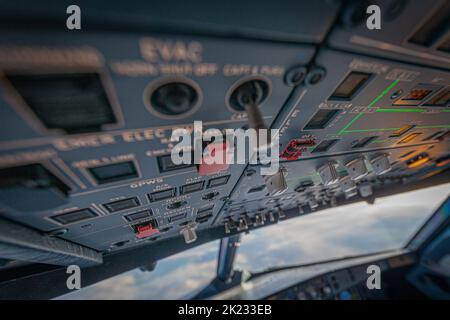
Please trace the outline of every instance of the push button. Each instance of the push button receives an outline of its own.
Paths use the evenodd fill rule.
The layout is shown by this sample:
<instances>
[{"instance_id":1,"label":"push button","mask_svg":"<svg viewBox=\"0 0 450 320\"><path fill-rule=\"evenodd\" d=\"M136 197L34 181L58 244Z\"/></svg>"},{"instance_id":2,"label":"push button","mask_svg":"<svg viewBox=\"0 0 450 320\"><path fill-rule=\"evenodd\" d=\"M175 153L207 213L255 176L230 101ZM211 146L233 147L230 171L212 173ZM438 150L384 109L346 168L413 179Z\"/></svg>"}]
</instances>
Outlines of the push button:
<instances>
[{"instance_id":1,"label":"push button","mask_svg":"<svg viewBox=\"0 0 450 320\"><path fill-rule=\"evenodd\" d=\"M198 168L198 173L203 176L212 175L228 169L230 164L232 155L227 151L229 151L228 142L224 142L220 141L222 142L208 144L205 149L205 153L208 156L204 156L201 161ZM215 163L214 161L215 159L220 160L221 163Z\"/></svg>"},{"instance_id":2,"label":"push button","mask_svg":"<svg viewBox=\"0 0 450 320\"><path fill-rule=\"evenodd\" d=\"M368 174L368 170L365 163L365 159L363 158L357 158L347 163L346 166L348 173L353 180L357 180L362 178Z\"/></svg>"},{"instance_id":3,"label":"push button","mask_svg":"<svg viewBox=\"0 0 450 320\"><path fill-rule=\"evenodd\" d=\"M151 222L147 222L145 223L140 224L133 226L133 227L135 231L136 235L137 238L142 239L147 238L160 232L159 231L156 227L153 226Z\"/></svg>"}]
</instances>

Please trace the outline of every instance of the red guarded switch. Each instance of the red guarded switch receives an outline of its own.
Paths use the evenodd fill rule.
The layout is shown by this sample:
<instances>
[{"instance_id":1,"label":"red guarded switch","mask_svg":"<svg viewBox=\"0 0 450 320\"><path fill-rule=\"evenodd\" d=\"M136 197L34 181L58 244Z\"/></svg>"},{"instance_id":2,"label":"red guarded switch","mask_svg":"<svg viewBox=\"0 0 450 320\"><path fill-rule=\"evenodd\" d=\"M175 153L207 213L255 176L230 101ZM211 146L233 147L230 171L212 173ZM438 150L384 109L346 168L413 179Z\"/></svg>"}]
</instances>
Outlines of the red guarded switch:
<instances>
[{"instance_id":1,"label":"red guarded switch","mask_svg":"<svg viewBox=\"0 0 450 320\"><path fill-rule=\"evenodd\" d=\"M292 160L296 160L301 156L303 152L307 151L307 148L310 147L314 146L316 144L315 139L314 139L310 137L304 137L306 138L298 139L292 139L284 150L280 155L280 157L290 161Z\"/></svg>"},{"instance_id":2,"label":"red guarded switch","mask_svg":"<svg viewBox=\"0 0 450 320\"><path fill-rule=\"evenodd\" d=\"M144 223L146 224L141 224L134 226L135 231L136 233L136 237L140 239L147 238L155 234L159 233L159 231L158 229L153 227L151 223Z\"/></svg>"},{"instance_id":3,"label":"red guarded switch","mask_svg":"<svg viewBox=\"0 0 450 320\"><path fill-rule=\"evenodd\" d=\"M222 142L208 144L205 149L204 155L198 167L198 173L203 176L216 174L217 173L228 169L233 155L229 153L228 142L224 142L220 141ZM220 163L215 163L214 160L218 160L216 161Z\"/></svg>"}]
</instances>

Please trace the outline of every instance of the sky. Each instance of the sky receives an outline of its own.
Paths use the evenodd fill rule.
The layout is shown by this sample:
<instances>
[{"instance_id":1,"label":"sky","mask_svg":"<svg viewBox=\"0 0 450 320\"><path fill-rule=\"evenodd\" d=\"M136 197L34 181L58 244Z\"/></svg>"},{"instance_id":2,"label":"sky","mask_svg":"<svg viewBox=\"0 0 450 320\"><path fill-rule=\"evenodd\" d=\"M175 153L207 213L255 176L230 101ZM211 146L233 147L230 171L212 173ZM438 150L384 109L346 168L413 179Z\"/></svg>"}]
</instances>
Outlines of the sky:
<instances>
[{"instance_id":1,"label":"sky","mask_svg":"<svg viewBox=\"0 0 450 320\"><path fill-rule=\"evenodd\" d=\"M307 263L346 256L378 252L403 247L411 237L450 194L450 184L438 186L379 199L372 205L363 202L325 210L281 222L277 224L256 230L242 236L234 268L257 272L271 267ZM152 272L144 272L139 269L132 270L63 296L59 299L184 299L192 296L211 281L215 276L219 242L216 240L177 254L160 261Z\"/></svg>"}]
</instances>

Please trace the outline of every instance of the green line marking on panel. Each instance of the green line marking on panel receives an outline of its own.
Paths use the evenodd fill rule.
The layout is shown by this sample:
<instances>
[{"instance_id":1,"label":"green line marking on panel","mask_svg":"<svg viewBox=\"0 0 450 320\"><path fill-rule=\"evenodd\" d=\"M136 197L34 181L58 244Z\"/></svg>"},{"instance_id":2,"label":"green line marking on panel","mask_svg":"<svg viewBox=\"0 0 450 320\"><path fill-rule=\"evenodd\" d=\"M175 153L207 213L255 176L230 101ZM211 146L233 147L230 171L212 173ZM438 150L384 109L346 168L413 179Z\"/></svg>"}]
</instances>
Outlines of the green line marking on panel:
<instances>
[{"instance_id":1,"label":"green line marking on panel","mask_svg":"<svg viewBox=\"0 0 450 320\"><path fill-rule=\"evenodd\" d=\"M376 128L374 129L363 129L347 130L344 134L360 132L370 132L393 131L400 129L401 128Z\"/></svg>"},{"instance_id":2,"label":"green line marking on panel","mask_svg":"<svg viewBox=\"0 0 450 320\"><path fill-rule=\"evenodd\" d=\"M362 113L361 113L357 115L337 134L341 134L339 135L346 133L348 128L358 119L364 114Z\"/></svg>"},{"instance_id":3,"label":"green line marking on panel","mask_svg":"<svg viewBox=\"0 0 450 320\"><path fill-rule=\"evenodd\" d=\"M426 109L412 108L395 109L385 108L380 108L376 110L376 112L380 112L397 113L421 113L427 111Z\"/></svg>"},{"instance_id":4,"label":"green line marking on panel","mask_svg":"<svg viewBox=\"0 0 450 320\"><path fill-rule=\"evenodd\" d=\"M391 139L385 139L381 140L373 140L371 143L371 144L376 143L383 143L391 141Z\"/></svg>"},{"instance_id":5,"label":"green line marking on panel","mask_svg":"<svg viewBox=\"0 0 450 320\"><path fill-rule=\"evenodd\" d=\"M375 132L390 131L394 131L399 129L401 128L375 128L373 129L363 129L347 130L344 134L354 133L367 132ZM443 128L450 128L450 124L448 125L431 125L417 126L414 128L419 129L424 129ZM373 141L376 142L377 140Z\"/></svg>"},{"instance_id":6,"label":"green line marking on panel","mask_svg":"<svg viewBox=\"0 0 450 320\"><path fill-rule=\"evenodd\" d=\"M415 128L421 129L436 128L450 128L450 124L448 125L434 125L422 126L418 126Z\"/></svg>"},{"instance_id":7,"label":"green line marking on panel","mask_svg":"<svg viewBox=\"0 0 450 320\"><path fill-rule=\"evenodd\" d=\"M377 102L387 93L401 80L397 79L380 94L368 105L368 108L370 108ZM364 114L362 113L360 113L353 118L338 134L342 134L345 133L350 126Z\"/></svg>"}]
</instances>

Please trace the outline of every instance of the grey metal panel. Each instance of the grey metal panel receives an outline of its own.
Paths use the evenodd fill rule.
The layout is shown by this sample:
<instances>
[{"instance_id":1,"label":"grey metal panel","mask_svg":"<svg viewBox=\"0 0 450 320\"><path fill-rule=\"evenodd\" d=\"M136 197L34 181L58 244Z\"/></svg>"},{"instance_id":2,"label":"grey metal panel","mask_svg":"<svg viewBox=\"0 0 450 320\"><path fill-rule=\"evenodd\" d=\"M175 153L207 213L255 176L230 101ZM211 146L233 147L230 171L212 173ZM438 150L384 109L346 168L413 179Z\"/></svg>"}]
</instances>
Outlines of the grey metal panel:
<instances>
[{"instance_id":1,"label":"grey metal panel","mask_svg":"<svg viewBox=\"0 0 450 320\"><path fill-rule=\"evenodd\" d=\"M450 115L447 107L427 107L424 99L416 106L395 105L396 101L420 84L428 84L432 86L434 95L439 90L444 90L450 81L450 74L440 70L375 58L362 55L345 53L333 50L322 50L317 54L316 63L326 69L327 74L318 85L298 87L283 110L283 114L273 126L281 129L280 140L280 152L286 148L290 140L299 138L303 135L312 135L319 142L326 139L340 139L328 152L313 153L313 148L304 151L301 158L328 155L329 156L335 153L356 151L352 148L352 143L358 139L370 136L377 136L376 140L361 149L396 147L405 145L398 145L399 139L389 137L395 129L408 124L417 126L410 132L421 132L420 136L408 144L414 144L435 132L449 129ZM337 100L329 97L350 72L359 72L371 74L370 78L352 98L347 100ZM334 110L341 110L322 130L310 130L304 129L307 123L319 109Z\"/></svg>"},{"instance_id":2,"label":"grey metal panel","mask_svg":"<svg viewBox=\"0 0 450 320\"><path fill-rule=\"evenodd\" d=\"M102 254L89 248L57 238L43 235L36 231L9 221L0 218L0 257L15 260L21 260L40 263L45 263L59 265L70 265L74 264L83 267L99 264L103 263Z\"/></svg>"},{"instance_id":3,"label":"grey metal panel","mask_svg":"<svg viewBox=\"0 0 450 320\"><path fill-rule=\"evenodd\" d=\"M249 188L264 183L259 174L242 176L247 165L231 165L227 170L208 177L200 176L195 167L163 173L158 168L156 155L169 152L171 145L169 139L173 128L191 126L194 120L202 120L206 128L241 128L247 124L246 114L233 112L227 106L227 95L234 84L248 76L262 75L272 83L272 94L260 108L267 123L282 130L281 151L293 140L305 134L313 135L317 143L329 138L338 138L340 142L327 152L317 153L306 150L299 161L283 163L288 169L288 193L277 198L287 208L297 209L298 202L306 201L304 195L296 195L293 190L306 176L312 177L316 185L311 190L317 196L326 191L315 170L330 158L342 163L361 155L371 158L381 152L389 153L397 171L385 177L392 177L391 189L405 174L420 177L427 173L433 174L442 170L432 161L419 170L407 170L402 154L408 151L427 151L433 160L449 154L449 142L435 140L422 143L421 139L440 130L449 130L448 107L427 107L422 104L413 107L393 106L392 94L401 89L404 95L421 82L444 90L450 79L442 64L376 50L365 50L347 43L352 32L358 35L359 27L335 30L329 41L332 47L363 53L359 54L315 46L323 40L336 14L338 1L297 1L286 4L257 2L196 3L176 1L168 3L146 2L136 5L112 3L108 6L91 2L81 2L83 25L82 31L68 32L65 28L65 9L68 2L62 1L50 8L44 3L28 3L21 8L16 8L23 2L7 3L0 14L0 26L13 26L0 29L0 73L76 72L78 67L92 67L106 75L122 120L117 127L106 127L100 132L67 135L43 128L18 106L14 90L3 81L0 85L0 169L32 162L40 162L71 187L69 203L47 210L20 212L0 203L0 215L46 233L62 228L69 229L61 238L101 251L130 250L134 247L178 237L183 224L195 221L196 209L214 203L213 218L197 227L201 232L223 223L222 214L228 214L228 209L244 207L253 217L269 199L265 192L246 194ZM147 109L144 99L146 87L168 77L181 77L195 81L201 89L204 101L197 111L182 118L170 119L159 117ZM86 169L93 164L113 162L124 158L134 160L140 176L131 180L97 186ZM194 42L202 45L201 63L184 58L176 61L159 57L155 60L143 57L142 42L148 39L156 40L165 51L175 44L188 45ZM231 174L228 184L153 203L149 202L147 194L162 188L171 187L179 189L182 185L199 180L207 180ZM331 93L350 71L367 72L373 74L367 85L350 101L338 103L329 100ZM402 15L409 13L417 19L424 16L426 4L411 3L398 19L382 25L387 29L370 33L378 40L397 42L406 34L403 25L410 26L410 21ZM289 87L283 80L286 71L293 65L308 66L313 58L315 64L325 68L326 75L317 85L301 85L295 88ZM147 240L138 240L124 215L151 209L161 230L160 234ZM340 107L341 113L322 130L304 130L305 125L318 109ZM89 207L99 216L63 226L51 219L53 215ZM390 133L405 123L417 125L413 131L423 134L416 140L400 145L398 139L388 137ZM137 196L142 206L108 214L103 203ZM186 217L176 222L169 221L169 217L181 211L167 208L172 202L181 200L187 203L180 209L186 211ZM353 142L370 134L379 136L372 143L358 150L351 149ZM210 201L201 197L212 190L220 194ZM121 248L110 248L116 241L130 241ZM265 213L278 210L274 203L265 207ZM422 66L395 61L391 58L418 63ZM382 181L371 174L375 186ZM381 108L393 110L374 112Z\"/></svg>"},{"instance_id":4,"label":"grey metal panel","mask_svg":"<svg viewBox=\"0 0 450 320\"><path fill-rule=\"evenodd\" d=\"M370 182L374 195L381 196L379 192L393 192L397 189L408 188L408 184L414 186L416 182L413 174L415 170L408 168L403 161L423 151L427 151L432 159L450 147L446 145L423 144L409 147L390 149L381 149L366 151L345 153L331 157L306 158L302 160L280 163L287 169L286 177L288 188L286 192L278 196L268 196L266 188L258 192L249 192L250 189L256 186L264 185L264 180L259 174L243 175L235 191L216 222L218 225L229 220L237 221L242 217L248 217L250 222L248 226L253 225L255 215L264 216L268 224L268 216L271 212L277 220L279 210L296 212L301 215L320 210L348 200L362 201L357 188L356 193L347 200L339 184L334 184L328 187L324 186L317 171L319 167L331 160L338 164L338 171L344 170L344 165L352 160L363 157L369 169L369 175L354 184L356 188L363 182ZM387 154L392 164L392 171L379 176L374 173L368 161L380 154ZM422 177L433 171L433 164L429 165L422 169ZM301 184L307 181L311 181L311 185L298 189ZM252 166L247 170L259 170L259 166ZM442 182L448 180L448 172L446 176ZM369 197L365 200L372 201L373 197ZM317 203L317 207L311 204ZM405 157L407 153L411 154Z\"/></svg>"},{"instance_id":5,"label":"grey metal panel","mask_svg":"<svg viewBox=\"0 0 450 320\"><path fill-rule=\"evenodd\" d=\"M11 50L32 47L31 52L44 48L57 53L64 48L73 53L77 52L92 53L101 60L100 70L109 76L123 122L116 128L106 128L101 132L67 135L34 128L9 98L12 92L3 85L0 100L2 111L0 131L0 158L5 159L30 153L43 154L42 160L33 156L34 161L42 162L72 187L69 203L51 210L24 213L5 206L1 213L7 217L46 232L63 227L48 217L63 212L90 207L99 217L71 224L63 238L100 250L107 250L114 241L130 240L132 245L137 242L133 230L121 216L146 209L152 209L161 229L172 228L166 232L161 232L159 239L178 235L180 228L179 224L194 220L197 208L215 202L213 215L217 215L223 204L246 165L231 165L227 170L208 177L200 177L195 167L162 173L158 168L156 155L169 152L171 131L176 127L192 126L194 120L202 120L205 128L240 128L247 123L245 114L231 111L226 105L227 91L243 77L261 73L271 82L272 93L261 109L268 123L272 121L292 91L283 81L284 70L295 64L307 64L313 55L314 47L310 45L262 42L147 33L148 32L114 34L109 32L73 33L68 40L66 32L13 32L3 29L1 40L3 55L8 58L0 61L1 69L5 72L50 72L61 69L49 59L44 64L33 62L32 56L17 63ZM177 71L135 75L123 74L114 66L118 63L136 62L146 64L150 61L143 59L139 44L143 38L150 38L172 44L179 40L185 44L196 41L202 44L202 63L217 66L217 72L211 75L182 74L198 83L203 93L203 102L198 111L181 119L163 119L149 112L144 103L145 88L156 81L170 77L179 77ZM135 162L140 176L132 180L97 186L86 169L86 163L110 161L126 156ZM157 203L149 203L147 194L162 187L178 187L200 179L206 181L204 190ZM104 203L133 196L140 198L141 207L110 214L100 205ZM177 213L167 209L168 204L177 200L188 201L182 209L187 211L187 217L175 223L168 222L168 216ZM206 184L210 178L231 175L228 184L208 189ZM158 61L150 64L162 70L168 65L198 65L187 61ZM214 200L203 200L202 196L212 191L220 193ZM239 74L225 74L226 65L235 65ZM212 224L211 220L199 225L198 229L207 228ZM18 164L20 161L1 165L7 167Z\"/></svg>"},{"instance_id":6,"label":"grey metal panel","mask_svg":"<svg viewBox=\"0 0 450 320\"><path fill-rule=\"evenodd\" d=\"M362 19L355 25L343 23L332 31L329 41L331 47L399 60L449 69L450 67L450 54L443 51L437 50L436 46L427 47L418 45L408 42L414 31L425 22L432 12L437 10L448 1L444 0L410 1L396 0L379 0L377 1L363 2L357 1L349 2L359 8ZM366 19L369 15L365 14L365 10L370 4L375 4L380 7L382 21L380 30L369 30L366 26ZM392 8L400 8L395 15L391 16ZM447 40L450 35L447 31Z\"/></svg>"}]
</instances>

